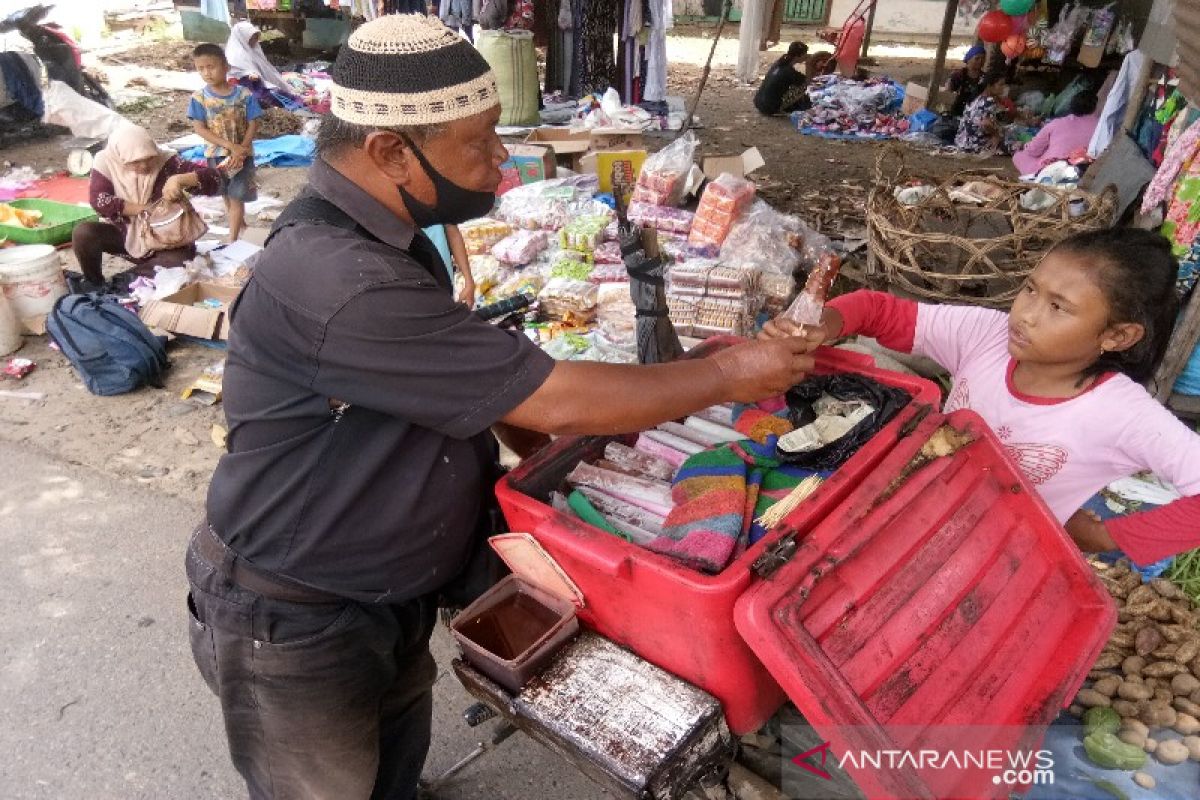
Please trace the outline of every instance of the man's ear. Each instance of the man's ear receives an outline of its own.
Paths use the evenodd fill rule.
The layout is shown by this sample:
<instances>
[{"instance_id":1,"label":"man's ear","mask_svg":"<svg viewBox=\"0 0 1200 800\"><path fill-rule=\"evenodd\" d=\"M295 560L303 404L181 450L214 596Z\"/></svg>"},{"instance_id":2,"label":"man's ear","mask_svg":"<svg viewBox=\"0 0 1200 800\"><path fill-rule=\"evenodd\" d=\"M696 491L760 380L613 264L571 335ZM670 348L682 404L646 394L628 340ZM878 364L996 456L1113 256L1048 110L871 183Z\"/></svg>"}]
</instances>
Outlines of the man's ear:
<instances>
[{"instance_id":1,"label":"man's ear","mask_svg":"<svg viewBox=\"0 0 1200 800\"><path fill-rule=\"evenodd\" d=\"M367 135L363 147L363 151L379 172L388 178L391 183L398 185L407 185L412 178L414 157L405 140L398 134L388 131L373 131Z\"/></svg>"}]
</instances>

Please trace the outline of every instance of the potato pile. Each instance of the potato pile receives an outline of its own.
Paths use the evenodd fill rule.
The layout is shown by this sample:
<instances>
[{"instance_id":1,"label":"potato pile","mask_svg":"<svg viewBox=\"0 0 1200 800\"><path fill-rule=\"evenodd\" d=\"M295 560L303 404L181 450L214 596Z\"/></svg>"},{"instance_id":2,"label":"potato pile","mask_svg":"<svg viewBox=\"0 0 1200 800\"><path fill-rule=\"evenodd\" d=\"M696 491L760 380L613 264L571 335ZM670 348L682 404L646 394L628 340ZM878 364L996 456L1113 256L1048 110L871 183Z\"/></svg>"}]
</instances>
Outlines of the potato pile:
<instances>
[{"instance_id":1,"label":"potato pile","mask_svg":"<svg viewBox=\"0 0 1200 800\"><path fill-rule=\"evenodd\" d=\"M1110 707L1121 719L1116 735L1123 743L1140 747L1164 764L1178 764L1190 758L1200 762L1200 610L1180 588L1162 577L1144 584L1125 560L1113 566L1093 561L1092 566L1119 606L1118 625L1069 711L1081 718L1089 708ZM1163 737L1169 730L1181 734L1183 739Z\"/></svg>"}]
</instances>

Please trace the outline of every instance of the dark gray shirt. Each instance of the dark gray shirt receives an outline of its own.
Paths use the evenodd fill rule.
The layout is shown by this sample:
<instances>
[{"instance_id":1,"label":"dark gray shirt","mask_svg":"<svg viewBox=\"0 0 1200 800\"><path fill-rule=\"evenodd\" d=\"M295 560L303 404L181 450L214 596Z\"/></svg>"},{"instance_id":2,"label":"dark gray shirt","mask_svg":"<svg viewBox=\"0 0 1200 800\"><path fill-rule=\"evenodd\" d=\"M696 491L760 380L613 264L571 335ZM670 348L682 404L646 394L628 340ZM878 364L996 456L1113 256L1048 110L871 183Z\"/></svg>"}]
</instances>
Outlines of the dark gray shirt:
<instances>
[{"instance_id":1,"label":"dark gray shirt","mask_svg":"<svg viewBox=\"0 0 1200 800\"><path fill-rule=\"evenodd\" d=\"M351 216L378 241L329 225L302 224L282 229L265 249L233 309L223 391L229 429L228 452L218 463L207 498L208 520L220 537L255 566L358 600L400 602L436 589L453 576L464 561L488 475L489 427L531 395L549 375L554 362L525 337L490 326L454 300L443 264L428 240L335 170L319 160L310 172L310 188ZM331 410L331 399L350 405L345 411Z\"/></svg>"}]
</instances>

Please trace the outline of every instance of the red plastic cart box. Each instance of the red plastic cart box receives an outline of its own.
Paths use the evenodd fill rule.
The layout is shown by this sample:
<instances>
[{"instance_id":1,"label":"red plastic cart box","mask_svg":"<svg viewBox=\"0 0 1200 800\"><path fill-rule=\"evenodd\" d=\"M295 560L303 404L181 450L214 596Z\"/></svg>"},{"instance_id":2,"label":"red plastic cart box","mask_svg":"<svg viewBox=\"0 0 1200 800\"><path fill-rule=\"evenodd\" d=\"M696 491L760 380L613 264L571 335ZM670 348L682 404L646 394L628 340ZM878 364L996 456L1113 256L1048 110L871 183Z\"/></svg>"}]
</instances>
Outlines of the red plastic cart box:
<instances>
[{"instance_id":1,"label":"red plastic cart box","mask_svg":"<svg viewBox=\"0 0 1200 800\"><path fill-rule=\"evenodd\" d=\"M598 457L611 437L564 438L515 470L496 487L512 530L530 532L578 586L584 598L578 613L583 624L719 698L734 733L754 731L789 697L837 752L951 745L955 730L987 730L987 749L1036 745L1050 721L1074 696L1116 622L1115 607L1068 536L977 415L961 411L947 417L929 410L939 395L927 381L877 370L850 354L820 350L817 371L854 371L909 390L915 399L779 526L716 576L703 574L555 511L544 501L576 463ZM989 771L855 769L847 767L870 797L1000 797L1012 788L995 784ZM888 488L941 423L975 433L975 443L914 473L888 496Z\"/></svg>"}]
</instances>

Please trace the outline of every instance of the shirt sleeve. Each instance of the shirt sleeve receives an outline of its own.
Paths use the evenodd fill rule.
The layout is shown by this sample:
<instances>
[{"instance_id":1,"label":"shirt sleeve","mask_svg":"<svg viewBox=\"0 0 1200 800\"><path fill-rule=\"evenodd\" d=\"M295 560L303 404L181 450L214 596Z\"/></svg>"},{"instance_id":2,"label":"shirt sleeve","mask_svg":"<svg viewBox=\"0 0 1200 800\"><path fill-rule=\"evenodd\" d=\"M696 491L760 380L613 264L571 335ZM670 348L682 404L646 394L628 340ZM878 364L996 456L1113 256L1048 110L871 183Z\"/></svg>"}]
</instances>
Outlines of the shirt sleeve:
<instances>
[{"instance_id":1,"label":"shirt sleeve","mask_svg":"<svg viewBox=\"0 0 1200 800\"><path fill-rule=\"evenodd\" d=\"M248 100L247 98L246 115L247 121L253 121L263 115L263 110L255 95L247 90Z\"/></svg>"},{"instance_id":2,"label":"shirt sleeve","mask_svg":"<svg viewBox=\"0 0 1200 800\"><path fill-rule=\"evenodd\" d=\"M94 210L102 217L111 221L117 221L121 219L124 209L125 201L116 195L114 186L109 178L94 169L91 174L89 186L89 201Z\"/></svg>"},{"instance_id":3,"label":"shirt sleeve","mask_svg":"<svg viewBox=\"0 0 1200 800\"><path fill-rule=\"evenodd\" d=\"M1200 547L1200 495L1180 499L1159 508L1109 520L1104 525L1117 545L1137 564L1148 565L1167 557Z\"/></svg>"},{"instance_id":4,"label":"shirt sleeve","mask_svg":"<svg viewBox=\"0 0 1200 800\"><path fill-rule=\"evenodd\" d=\"M188 118L195 121L207 121L207 113L204 106L194 94L189 103L187 113Z\"/></svg>"},{"instance_id":5,"label":"shirt sleeve","mask_svg":"<svg viewBox=\"0 0 1200 800\"><path fill-rule=\"evenodd\" d=\"M843 317L842 336L864 335L877 339L883 346L902 352L912 352L918 314L918 304L914 301L902 299L883 292L860 290L833 299L827 304L833 309L838 311Z\"/></svg>"},{"instance_id":6,"label":"shirt sleeve","mask_svg":"<svg viewBox=\"0 0 1200 800\"><path fill-rule=\"evenodd\" d=\"M1125 415L1129 420L1118 444L1122 453L1134 464L1171 483L1183 494L1184 498L1157 509L1108 521L1106 526L1114 539L1136 562L1144 564L1200 546L1200 437L1162 405L1147 394L1133 407L1127 408Z\"/></svg>"},{"instance_id":7,"label":"shirt sleeve","mask_svg":"<svg viewBox=\"0 0 1200 800\"><path fill-rule=\"evenodd\" d=\"M535 392L552 371L555 362L522 334L506 332L481 320L428 278L402 276L396 281L373 285L353 296L330 320L317 355L317 367L312 388L322 394L398 417L456 438L466 438L487 429Z\"/></svg>"},{"instance_id":8,"label":"shirt sleeve","mask_svg":"<svg viewBox=\"0 0 1200 800\"><path fill-rule=\"evenodd\" d=\"M974 355L1007 336L1007 315L999 311L970 306L918 304L916 330L912 352L932 359L954 375L961 372L968 360Z\"/></svg>"}]
</instances>

